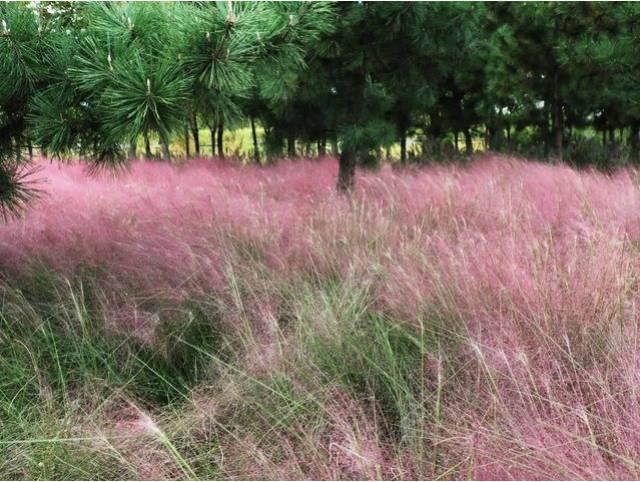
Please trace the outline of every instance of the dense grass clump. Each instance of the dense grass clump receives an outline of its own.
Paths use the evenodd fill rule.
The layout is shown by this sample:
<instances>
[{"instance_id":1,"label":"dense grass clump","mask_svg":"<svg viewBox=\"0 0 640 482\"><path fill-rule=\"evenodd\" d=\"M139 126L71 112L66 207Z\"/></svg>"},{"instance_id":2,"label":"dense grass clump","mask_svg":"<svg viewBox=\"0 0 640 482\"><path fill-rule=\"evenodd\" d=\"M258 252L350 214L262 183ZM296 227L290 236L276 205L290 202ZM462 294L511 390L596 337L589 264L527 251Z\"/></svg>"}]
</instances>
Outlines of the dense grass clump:
<instances>
[{"instance_id":1,"label":"dense grass clump","mask_svg":"<svg viewBox=\"0 0 640 482\"><path fill-rule=\"evenodd\" d=\"M139 162L117 178L86 175L79 166L43 167L51 183L23 217L0 227L0 478L57 479L83 478L332 479L507 478L638 478L640 410L636 394L640 379L637 319L640 224L640 199L633 170L610 175L502 158L483 158L468 165L365 173L350 199L333 194L334 160L284 162L269 168L245 167L205 160L179 167Z\"/></svg>"}]
</instances>

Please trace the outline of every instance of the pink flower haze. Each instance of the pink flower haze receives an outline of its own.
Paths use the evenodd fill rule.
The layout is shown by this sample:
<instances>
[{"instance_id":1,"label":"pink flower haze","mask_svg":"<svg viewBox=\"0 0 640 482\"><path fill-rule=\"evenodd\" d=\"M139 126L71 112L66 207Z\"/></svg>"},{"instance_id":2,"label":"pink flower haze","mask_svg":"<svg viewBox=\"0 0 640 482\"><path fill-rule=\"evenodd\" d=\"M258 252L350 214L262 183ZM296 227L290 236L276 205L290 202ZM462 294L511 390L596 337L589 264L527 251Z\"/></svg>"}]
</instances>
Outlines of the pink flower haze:
<instances>
[{"instance_id":1,"label":"pink flower haze","mask_svg":"<svg viewBox=\"0 0 640 482\"><path fill-rule=\"evenodd\" d=\"M415 422L419 441L408 432L392 443L385 438L367 402L340 394L326 407L332 417L325 434L311 433L304 440L281 440L287 462L276 468L248 455L258 441L246 437L244 459L238 446L230 447L240 477L322 478L633 479L640 477L640 358L638 328L640 253L640 177L632 168L611 174L488 155L464 165L443 165L401 170L358 171L357 188L350 198L333 193L338 166L334 159L282 161L270 167L240 166L219 160L199 159L179 167L157 162L136 162L122 173L88 175L82 166L41 163L46 195L31 204L24 216L0 226L0 272L17 281L44 267L72 280L91 270L98 277L116 329L127 331L152 344L158 307L149 304L153 298L176 304L190 297L206 298L220 311L223 323L238 334L246 371L255 377L290 366L292 353L302 350L296 329L283 326L284 315L293 313L319 333L332 333L346 308L340 304L332 313L311 288L317 280L338 279L342 289L366 293L368 308L394 323L432 334L437 343L424 357L425 404L439 407ZM314 444L324 449L312 457L299 455ZM317 309L304 311L302 303L312 303Z\"/></svg>"}]
</instances>

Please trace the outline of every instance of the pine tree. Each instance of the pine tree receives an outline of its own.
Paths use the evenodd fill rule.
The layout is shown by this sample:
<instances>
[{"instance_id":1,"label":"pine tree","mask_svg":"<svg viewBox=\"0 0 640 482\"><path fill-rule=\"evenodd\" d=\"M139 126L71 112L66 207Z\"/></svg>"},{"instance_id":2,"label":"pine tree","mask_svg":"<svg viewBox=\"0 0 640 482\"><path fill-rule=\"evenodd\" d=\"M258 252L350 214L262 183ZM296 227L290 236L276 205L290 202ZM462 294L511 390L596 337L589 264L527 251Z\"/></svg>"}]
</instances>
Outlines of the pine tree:
<instances>
[{"instance_id":1,"label":"pine tree","mask_svg":"<svg viewBox=\"0 0 640 482\"><path fill-rule=\"evenodd\" d=\"M63 45L66 40L65 34L52 21L42 18L33 6L25 3L5 3L0 6L0 93L0 215L4 217L17 213L24 204L38 192L29 183L31 171L23 156L23 150L26 145L31 145L31 138L28 124L29 106L38 91L48 86L51 77L50 66L42 62L47 53Z\"/></svg>"},{"instance_id":2,"label":"pine tree","mask_svg":"<svg viewBox=\"0 0 640 482\"><path fill-rule=\"evenodd\" d=\"M276 109L284 108L296 89L299 76L306 67L306 54L317 39L332 28L333 6L326 2L240 3L201 4L192 14L195 21L186 24L183 66L188 76L192 77L192 91L196 104L195 109L213 125L232 124L248 116L252 126L269 106ZM259 150L254 146L255 154Z\"/></svg>"},{"instance_id":3,"label":"pine tree","mask_svg":"<svg viewBox=\"0 0 640 482\"><path fill-rule=\"evenodd\" d=\"M336 131L335 135L340 142L339 169L337 184L337 191L347 193L353 188L357 162L367 162L373 158L377 147L390 145L396 137L396 128L388 119L392 104L392 100L380 79L380 73L384 65L377 55L386 40L383 36L378 34L384 16L380 17L376 5L368 3L345 3L339 5L340 11L335 32L325 41L329 44L321 61L329 74L330 90L330 103Z\"/></svg>"},{"instance_id":4,"label":"pine tree","mask_svg":"<svg viewBox=\"0 0 640 482\"><path fill-rule=\"evenodd\" d=\"M632 159L640 161L640 90L638 46L640 10L635 4L496 3L320 2L58 3L58 2L0 4L0 207L3 214L16 211L34 192L27 183L28 155L35 145L51 156L79 156L95 167L115 165L134 155L138 139L144 139L145 155L151 156L151 139L159 139L164 157L170 158L170 141L180 135L190 152L199 153L198 123L207 124L221 156L225 129L241 126L251 127L254 162L261 163L261 148L269 159L283 155L286 144L288 155L326 152L327 141L339 159L338 190L347 192L353 187L356 164L374 165L393 142L399 144L401 162L408 161L407 138L423 139L423 157L441 157L443 142L463 136L466 153L473 152L473 134L484 128L488 148L550 153L579 163L576 147L584 139L594 143L592 128L602 134L602 153L616 152L628 141ZM262 149L259 128L265 133Z\"/></svg>"},{"instance_id":5,"label":"pine tree","mask_svg":"<svg viewBox=\"0 0 640 482\"><path fill-rule=\"evenodd\" d=\"M147 138L151 132L158 133L165 157L169 157L168 147L171 134L181 123L185 115L185 106L189 99L189 80L181 71L176 48L175 7L169 4L131 2L122 4L110 3L86 4L81 12L87 26L76 34L66 56L59 63L66 64L63 73L52 86L36 96L34 102L34 130L39 141L46 145L53 154L66 154L73 149L95 164L116 162L125 158L124 148L143 135Z\"/></svg>"}]
</instances>

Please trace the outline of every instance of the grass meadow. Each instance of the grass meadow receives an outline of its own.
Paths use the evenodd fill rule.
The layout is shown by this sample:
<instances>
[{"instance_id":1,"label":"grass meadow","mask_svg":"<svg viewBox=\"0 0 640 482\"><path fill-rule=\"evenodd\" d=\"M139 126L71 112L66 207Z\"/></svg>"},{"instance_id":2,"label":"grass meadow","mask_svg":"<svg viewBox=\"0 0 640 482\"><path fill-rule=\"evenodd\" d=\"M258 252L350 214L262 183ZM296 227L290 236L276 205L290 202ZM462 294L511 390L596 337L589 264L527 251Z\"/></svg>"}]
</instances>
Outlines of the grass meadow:
<instances>
[{"instance_id":1,"label":"grass meadow","mask_svg":"<svg viewBox=\"0 0 640 482\"><path fill-rule=\"evenodd\" d=\"M202 158L178 167L156 162L138 162L116 176L106 173L88 175L81 166L40 162L43 194L21 217L0 225L0 479L636 479L640 477L640 367L639 335L640 195L635 170L622 170L612 175L509 158L486 156L464 165L444 165L404 170L361 171L355 192L349 198L333 193L338 164L333 159L286 161L264 168Z\"/></svg>"}]
</instances>

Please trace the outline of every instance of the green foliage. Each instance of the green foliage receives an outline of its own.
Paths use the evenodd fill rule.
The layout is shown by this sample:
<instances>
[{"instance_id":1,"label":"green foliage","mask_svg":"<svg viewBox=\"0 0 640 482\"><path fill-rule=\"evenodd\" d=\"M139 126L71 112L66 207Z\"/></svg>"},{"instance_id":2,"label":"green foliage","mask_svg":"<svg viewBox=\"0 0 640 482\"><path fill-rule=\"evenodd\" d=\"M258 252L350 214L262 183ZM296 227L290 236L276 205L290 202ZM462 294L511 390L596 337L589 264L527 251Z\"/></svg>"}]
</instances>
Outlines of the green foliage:
<instances>
[{"instance_id":1,"label":"green foliage","mask_svg":"<svg viewBox=\"0 0 640 482\"><path fill-rule=\"evenodd\" d=\"M33 182L32 175L35 170L31 168L23 166L9 160L0 160L0 216L6 220L10 215L17 215L26 204L32 199L38 195L38 189L31 185Z\"/></svg>"},{"instance_id":2,"label":"green foliage","mask_svg":"<svg viewBox=\"0 0 640 482\"><path fill-rule=\"evenodd\" d=\"M588 156L577 161L582 135L602 135L603 157L617 157L623 143L630 161L640 161L640 85L637 49L639 8L634 4L585 2L581 4L543 3L488 4L453 2L344 2L180 2L102 2L77 4L63 2L11 3L0 5L0 168L16 188L5 187L0 199L5 206L23 181L11 174L12 166L25 162L23 148L39 145L50 155L62 157L78 155L95 165L117 165L140 137L159 139L167 156L172 138L198 134L198 121L212 128L244 126L251 120L264 134L264 148L271 158L281 155L286 142L289 155L296 155L295 142L314 143L320 155L327 149L327 142L363 163L378 162L381 149L400 142L401 161L408 161L407 138L424 160L443 157L446 144L459 151L457 138L462 134L467 155L481 144L488 149L563 157L579 164L590 164ZM624 138L616 141L611 132L622 129Z\"/></svg>"},{"instance_id":3,"label":"green foliage","mask_svg":"<svg viewBox=\"0 0 640 482\"><path fill-rule=\"evenodd\" d=\"M131 62L115 62L113 68L114 84L104 91L103 101L110 107L106 114L105 121L109 136L114 139L128 138L133 141L141 132L156 131L166 142L173 131L182 122L184 115L184 106L189 98L188 91L189 81L181 76L179 69L174 63L160 61L155 65L146 61L139 55L135 54Z\"/></svg>"},{"instance_id":4,"label":"green foliage","mask_svg":"<svg viewBox=\"0 0 640 482\"><path fill-rule=\"evenodd\" d=\"M0 433L0 473L5 478L83 478L87 479L128 477L135 478L135 472L126 464L122 465L121 457L102 435L89 429L106 405L115 403L124 398L146 403L167 403L179 396L184 387L172 366L155 351L130 337L113 336L95 315L90 305L90 295L82 286L60 285L60 279L44 272L39 274L41 284L48 290L49 301L34 290L34 300L4 284L1 289L2 305L0 312Z\"/></svg>"},{"instance_id":5,"label":"green foliage","mask_svg":"<svg viewBox=\"0 0 640 482\"><path fill-rule=\"evenodd\" d=\"M348 393L358 398L366 398L373 401L383 420L383 426L389 435L399 439L408 434L415 418L424 408L420 403L421 377L421 365L425 348L424 343L419 334L408 328L383 319L377 314L354 325L345 325L341 333L333 334L329 339L317 337L315 346L309 346L310 353L317 358L318 367L326 379L340 383Z\"/></svg>"},{"instance_id":6,"label":"green foliage","mask_svg":"<svg viewBox=\"0 0 640 482\"><path fill-rule=\"evenodd\" d=\"M72 11L61 9L46 17L46 23L23 3L3 7L6 27L0 42L0 64L8 65L9 73L0 80L0 111L8 126L0 134L8 151L29 128L35 142L56 156L78 153L93 163L113 163L124 158L124 145L133 142L140 136L156 133L167 148L171 138L195 112L215 123L240 119L242 115L239 102L256 88L256 65L280 64L283 72L304 67L306 46L325 29L332 7L328 4L291 3L287 5L229 2L178 5L174 4L128 2L84 4ZM283 96L265 82L263 91L272 97Z\"/></svg>"}]
</instances>

